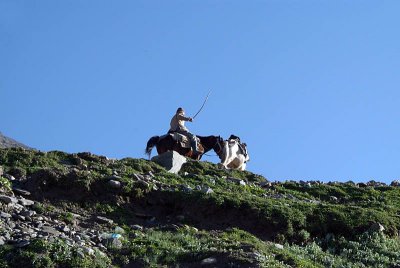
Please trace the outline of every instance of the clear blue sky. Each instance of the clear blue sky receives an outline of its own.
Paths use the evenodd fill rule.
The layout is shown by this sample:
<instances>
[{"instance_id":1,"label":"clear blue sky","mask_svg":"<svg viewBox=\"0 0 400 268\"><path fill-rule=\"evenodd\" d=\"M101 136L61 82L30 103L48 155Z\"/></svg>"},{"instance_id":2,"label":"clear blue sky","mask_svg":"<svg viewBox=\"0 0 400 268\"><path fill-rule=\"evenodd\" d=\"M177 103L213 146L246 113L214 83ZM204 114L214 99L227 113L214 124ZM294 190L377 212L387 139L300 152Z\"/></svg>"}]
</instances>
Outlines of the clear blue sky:
<instances>
[{"instance_id":1,"label":"clear blue sky","mask_svg":"<svg viewBox=\"0 0 400 268\"><path fill-rule=\"evenodd\" d=\"M248 143L251 160L247 169L273 180L311 180L366 181L372 179L388 182L400 178L400 29L400 1L338 0L331 1L311 0L298 1L274 0L256 1L192 0L170 1L147 1L0 0L0 132L39 150L60 150L70 152L88 151L114 158L131 157L142 158L146 141L152 136L164 134L177 107L183 106L189 115L196 113L210 88L212 93L203 111L189 127L192 132L201 135L220 135L226 138L234 133ZM216 156L204 159L217 162Z\"/></svg>"}]
</instances>

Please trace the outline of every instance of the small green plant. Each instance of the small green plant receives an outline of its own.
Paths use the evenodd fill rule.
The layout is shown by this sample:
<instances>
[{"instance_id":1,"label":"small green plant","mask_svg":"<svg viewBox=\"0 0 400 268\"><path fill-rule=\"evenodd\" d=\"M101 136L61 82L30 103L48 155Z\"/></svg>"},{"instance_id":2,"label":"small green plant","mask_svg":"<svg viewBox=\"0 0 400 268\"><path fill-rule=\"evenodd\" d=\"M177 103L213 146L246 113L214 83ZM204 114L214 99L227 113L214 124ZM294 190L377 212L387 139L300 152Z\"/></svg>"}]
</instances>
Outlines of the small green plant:
<instances>
[{"instance_id":1,"label":"small green plant","mask_svg":"<svg viewBox=\"0 0 400 268\"><path fill-rule=\"evenodd\" d=\"M41 203L36 202L32 207L37 213L42 214L44 213L46 209L45 210L45 206Z\"/></svg>"},{"instance_id":2,"label":"small green plant","mask_svg":"<svg viewBox=\"0 0 400 268\"><path fill-rule=\"evenodd\" d=\"M94 206L95 210L98 212L106 214L113 213L115 211L115 207L109 204L103 203L96 203Z\"/></svg>"},{"instance_id":3,"label":"small green plant","mask_svg":"<svg viewBox=\"0 0 400 268\"><path fill-rule=\"evenodd\" d=\"M65 213L62 213L59 217L61 220L68 224L73 224L74 222L74 217L72 213L68 212L63 212Z\"/></svg>"},{"instance_id":4,"label":"small green plant","mask_svg":"<svg viewBox=\"0 0 400 268\"><path fill-rule=\"evenodd\" d=\"M3 177L0 177L0 188L2 188L7 191L11 191L12 190L10 181L7 179Z\"/></svg>"},{"instance_id":5,"label":"small green plant","mask_svg":"<svg viewBox=\"0 0 400 268\"><path fill-rule=\"evenodd\" d=\"M140 188L134 188L133 193L134 197L138 199L140 199L144 197L144 191Z\"/></svg>"}]
</instances>

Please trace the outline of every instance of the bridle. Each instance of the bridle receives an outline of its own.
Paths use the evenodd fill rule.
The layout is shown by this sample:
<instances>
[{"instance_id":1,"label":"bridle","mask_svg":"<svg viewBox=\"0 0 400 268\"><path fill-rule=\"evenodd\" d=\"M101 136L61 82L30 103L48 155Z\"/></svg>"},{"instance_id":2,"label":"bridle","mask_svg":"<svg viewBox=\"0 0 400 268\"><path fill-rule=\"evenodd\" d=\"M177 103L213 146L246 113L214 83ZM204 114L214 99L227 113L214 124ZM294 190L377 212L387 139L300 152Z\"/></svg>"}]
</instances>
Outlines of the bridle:
<instances>
[{"instance_id":1,"label":"bridle","mask_svg":"<svg viewBox=\"0 0 400 268\"><path fill-rule=\"evenodd\" d=\"M223 139L222 141L221 137L218 137L216 142L213 147L212 147L218 156L220 157L220 153L222 152L223 147L221 145L221 140L223 143ZM218 145L219 150L218 151L214 148Z\"/></svg>"},{"instance_id":2,"label":"bridle","mask_svg":"<svg viewBox=\"0 0 400 268\"><path fill-rule=\"evenodd\" d=\"M223 147L221 146L221 142L223 142L223 139L220 137L218 137L216 142L215 143L211 148L212 149L215 151L216 155L211 155L204 153L203 154L203 155L210 156L216 156L220 157L221 151L222 153ZM218 145L218 149L216 151L216 148Z\"/></svg>"}]
</instances>

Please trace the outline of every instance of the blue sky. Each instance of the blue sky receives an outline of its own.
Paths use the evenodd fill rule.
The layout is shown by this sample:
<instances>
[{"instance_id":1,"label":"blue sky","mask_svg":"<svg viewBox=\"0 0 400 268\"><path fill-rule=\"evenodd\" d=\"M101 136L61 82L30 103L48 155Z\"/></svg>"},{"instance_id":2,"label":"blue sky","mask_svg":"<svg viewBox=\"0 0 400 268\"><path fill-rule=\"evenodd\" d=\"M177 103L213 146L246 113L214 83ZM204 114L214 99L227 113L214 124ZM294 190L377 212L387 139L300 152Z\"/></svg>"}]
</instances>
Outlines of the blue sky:
<instances>
[{"instance_id":1,"label":"blue sky","mask_svg":"<svg viewBox=\"0 0 400 268\"><path fill-rule=\"evenodd\" d=\"M400 128L399 123L400 83L400 15L400 1L339 0L331 1L287 1L283 0L247 1L182 1L62 1L44 0L36 1L0 0L0 132L37 149L73 152L89 151L112 158L143 157L145 144L151 136L164 134L177 107L182 106L190 116L197 112L209 90L213 90L206 106L193 123L188 124L189 130L200 135L220 135L226 138L231 134L239 135L248 145L251 159L247 169L271 180L309 180L367 181L373 179L386 182L400 178ZM217 162L217 157L206 157L205 160Z\"/></svg>"}]
</instances>

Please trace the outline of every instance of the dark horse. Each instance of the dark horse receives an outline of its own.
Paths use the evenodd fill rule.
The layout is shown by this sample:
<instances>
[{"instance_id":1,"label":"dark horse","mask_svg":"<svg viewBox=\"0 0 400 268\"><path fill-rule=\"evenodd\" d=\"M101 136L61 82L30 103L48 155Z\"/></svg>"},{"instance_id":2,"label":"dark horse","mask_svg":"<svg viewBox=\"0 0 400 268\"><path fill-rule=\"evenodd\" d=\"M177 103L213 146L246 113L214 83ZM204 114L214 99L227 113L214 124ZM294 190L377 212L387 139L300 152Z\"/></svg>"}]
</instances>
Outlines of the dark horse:
<instances>
[{"instance_id":1,"label":"dark horse","mask_svg":"<svg viewBox=\"0 0 400 268\"><path fill-rule=\"evenodd\" d=\"M222 148L223 140L220 136L197 136L200 141L198 145L198 149L199 153L195 153L189 148L182 148L179 142L175 141L171 135L165 135L163 136L154 136L150 138L148 142L145 150L146 154L150 157L151 152L155 145L157 150L158 154L161 154L168 151L175 151L184 156L189 157L196 160L200 160L203 154L206 153L212 149L218 154L222 152Z\"/></svg>"}]
</instances>

